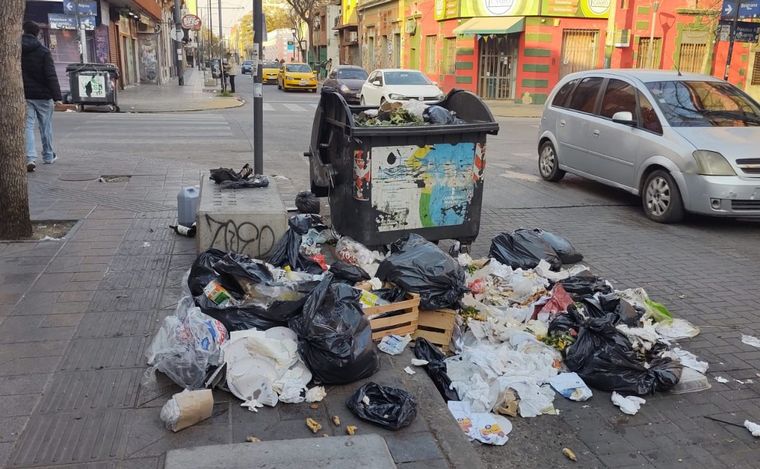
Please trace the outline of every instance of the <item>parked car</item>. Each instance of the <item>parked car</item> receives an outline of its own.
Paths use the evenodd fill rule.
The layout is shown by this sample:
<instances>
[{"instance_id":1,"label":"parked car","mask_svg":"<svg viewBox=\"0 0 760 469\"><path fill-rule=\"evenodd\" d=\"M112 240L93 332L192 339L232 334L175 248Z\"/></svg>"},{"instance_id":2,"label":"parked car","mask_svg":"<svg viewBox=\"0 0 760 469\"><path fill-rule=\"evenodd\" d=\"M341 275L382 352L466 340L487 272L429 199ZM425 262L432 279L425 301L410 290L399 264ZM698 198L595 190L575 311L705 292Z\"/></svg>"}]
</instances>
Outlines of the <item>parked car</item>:
<instances>
[{"instance_id":1,"label":"parked car","mask_svg":"<svg viewBox=\"0 0 760 469\"><path fill-rule=\"evenodd\" d=\"M581 71L567 76L559 82L548 98L542 117L538 138L538 163L540 175L546 180L556 182L569 172L639 195L646 215L654 221L666 223L680 221L686 212L723 216L760 217L760 104L731 84L710 76L664 71L630 70Z\"/></svg>"},{"instance_id":2,"label":"parked car","mask_svg":"<svg viewBox=\"0 0 760 469\"><path fill-rule=\"evenodd\" d=\"M439 87L420 71L401 69L378 69L371 73L362 87L360 101L362 105L377 106L385 102L401 102L411 100L419 100L429 104L441 101L445 96Z\"/></svg>"},{"instance_id":3,"label":"parked car","mask_svg":"<svg viewBox=\"0 0 760 469\"><path fill-rule=\"evenodd\" d=\"M316 72L312 71L311 67L305 63L288 63L281 66L278 76L278 88L287 91L293 89L306 89L316 93L317 87L317 83Z\"/></svg>"},{"instance_id":4,"label":"parked car","mask_svg":"<svg viewBox=\"0 0 760 469\"><path fill-rule=\"evenodd\" d=\"M262 83L271 84L275 84L278 82L278 78L279 70L281 66L279 62L275 61L270 61L262 63Z\"/></svg>"},{"instance_id":5,"label":"parked car","mask_svg":"<svg viewBox=\"0 0 760 469\"><path fill-rule=\"evenodd\" d=\"M369 74L362 68L358 66L348 65L340 65L333 68L322 85L323 90L334 90L341 94L348 103L358 104L360 101L361 89Z\"/></svg>"},{"instance_id":6,"label":"parked car","mask_svg":"<svg viewBox=\"0 0 760 469\"><path fill-rule=\"evenodd\" d=\"M252 72L253 61L249 60L246 60L242 62L241 67L241 74L251 74Z\"/></svg>"}]
</instances>

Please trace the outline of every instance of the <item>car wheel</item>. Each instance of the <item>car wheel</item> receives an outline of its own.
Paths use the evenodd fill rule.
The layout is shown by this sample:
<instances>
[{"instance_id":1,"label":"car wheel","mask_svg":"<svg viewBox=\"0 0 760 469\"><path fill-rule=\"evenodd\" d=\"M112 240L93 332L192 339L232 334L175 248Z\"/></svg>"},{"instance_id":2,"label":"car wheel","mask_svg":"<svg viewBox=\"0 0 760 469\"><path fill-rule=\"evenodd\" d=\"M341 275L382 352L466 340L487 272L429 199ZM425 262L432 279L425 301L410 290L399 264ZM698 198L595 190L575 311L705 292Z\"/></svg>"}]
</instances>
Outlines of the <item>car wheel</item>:
<instances>
[{"instance_id":1,"label":"car wheel","mask_svg":"<svg viewBox=\"0 0 760 469\"><path fill-rule=\"evenodd\" d=\"M552 182L558 182L565 176L566 172L560 169L556 151L553 145L550 141L546 141L540 146L539 153L538 166L540 175L544 180Z\"/></svg>"},{"instance_id":2,"label":"car wheel","mask_svg":"<svg viewBox=\"0 0 760 469\"><path fill-rule=\"evenodd\" d=\"M656 170L648 175L643 186L642 201L643 208L648 218L660 223L676 223L682 220L684 216L684 210L681 195L676 183L670 174L664 170Z\"/></svg>"}]
</instances>

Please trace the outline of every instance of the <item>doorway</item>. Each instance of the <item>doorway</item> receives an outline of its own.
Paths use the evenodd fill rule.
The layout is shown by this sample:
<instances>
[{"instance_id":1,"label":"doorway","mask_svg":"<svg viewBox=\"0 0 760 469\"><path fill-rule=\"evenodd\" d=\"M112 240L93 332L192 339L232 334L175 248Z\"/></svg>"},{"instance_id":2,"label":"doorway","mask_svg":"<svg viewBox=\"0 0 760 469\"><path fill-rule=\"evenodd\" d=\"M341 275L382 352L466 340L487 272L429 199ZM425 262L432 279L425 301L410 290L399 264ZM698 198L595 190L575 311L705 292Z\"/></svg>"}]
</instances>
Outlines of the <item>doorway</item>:
<instances>
[{"instance_id":1,"label":"doorway","mask_svg":"<svg viewBox=\"0 0 760 469\"><path fill-rule=\"evenodd\" d=\"M502 100L507 99L514 99L515 88L514 84L516 75L519 40L519 34L510 34L508 35L498 35L491 38L481 37L479 41L480 58L479 63L479 84L478 89L480 96L486 99Z\"/></svg>"},{"instance_id":2,"label":"doorway","mask_svg":"<svg viewBox=\"0 0 760 469\"><path fill-rule=\"evenodd\" d=\"M595 69L597 68L597 60L599 48L599 31L595 30L563 30L562 52L560 66L560 79L568 74L580 71Z\"/></svg>"}]
</instances>

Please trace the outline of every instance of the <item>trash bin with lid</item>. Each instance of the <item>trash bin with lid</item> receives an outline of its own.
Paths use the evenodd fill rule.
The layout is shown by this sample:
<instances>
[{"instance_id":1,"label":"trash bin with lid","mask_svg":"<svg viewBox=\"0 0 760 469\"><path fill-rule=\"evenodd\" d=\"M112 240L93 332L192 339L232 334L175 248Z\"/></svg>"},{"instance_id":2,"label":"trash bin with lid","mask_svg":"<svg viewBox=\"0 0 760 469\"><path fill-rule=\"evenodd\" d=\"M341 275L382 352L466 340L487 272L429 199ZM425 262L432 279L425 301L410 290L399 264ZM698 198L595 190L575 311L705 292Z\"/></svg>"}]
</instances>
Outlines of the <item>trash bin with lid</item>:
<instances>
[{"instance_id":1,"label":"trash bin with lid","mask_svg":"<svg viewBox=\"0 0 760 469\"><path fill-rule=\"evenodd\" d=\"M387 245L409 232L417 233L429 240L456 239L466 248L475 240L479 232L487 134L497 135L499 128L486 104L477 96L467 91L453 90L438 104L456 114L465 123L441 125L373 126L359 125L354 118L362 111L371 107L349 106L339 93L324 90L314 118L310 148L304 155L309 157L312 192L322 197L329 196L332 222L337 231L369 246Z\"/></svg>"},{"instance_id":2,"label":"trash bin with lid","mask_svg":"<svg viewBox=\"0 0 760 469\"><path fill-rule=\"evenodd\" d=\"M68 65L66 69L69 79L71 98L72 103L80 106L89 105L110 105L114 111L119 111L116 81L119 77L119 71L115 64L87 63L73 63Z\"/></svg>"}]
</instances>

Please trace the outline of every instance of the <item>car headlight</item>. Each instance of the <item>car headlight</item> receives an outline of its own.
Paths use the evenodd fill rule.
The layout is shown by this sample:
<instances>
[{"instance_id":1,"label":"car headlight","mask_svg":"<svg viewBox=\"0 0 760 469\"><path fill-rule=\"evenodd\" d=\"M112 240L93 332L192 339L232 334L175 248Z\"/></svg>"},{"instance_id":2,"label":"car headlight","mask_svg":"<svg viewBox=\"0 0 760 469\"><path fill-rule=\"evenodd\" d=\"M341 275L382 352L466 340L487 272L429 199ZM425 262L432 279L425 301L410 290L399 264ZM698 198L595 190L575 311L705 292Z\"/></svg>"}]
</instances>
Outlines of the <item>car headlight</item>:
<instances>
[{"instance_id":1,"label":"car headlight","mask_svg":"<svg viewBox=\"0 0 760 469\"><path fill-rule=\"evenodd\" d=\"M732 176L736 175L735 171L723 155L717 152L705 150L698 150L693 153L693 155L697 163L698 174L702 175L719 176Z\"/></svg>"},{"instance_id":2,"label":"car headlight","mask_svg":"<svg viewBox=\"0 0 760 469\"><path fill-rule=\"evenodd\" d=\"M344 93L350 93L350 88L344 84L343 84L341 85L340 86L340 90Z\"/></svg>"},{"instance_id":3,"label":"car headlight","mask_svg":"<svg viewBox=\"0 0 760 469\"><path fill-rule=\"evenodd\" d=\"M436 100L440 101L444 99L445 97L445 95L444 94L440 94L436 96Z\"/></svg>"},{"instance_id":4,"label":"car headlight","mask_svg":"<svg viewBox=\"0 0 760 469\"><path fill-rule=\"evenodd\" d=\"M389 99L394 100L406 100L409 99L405 96L400 94L392 93L390 94L389 95Z\"/></svg>"}]
</instances>

